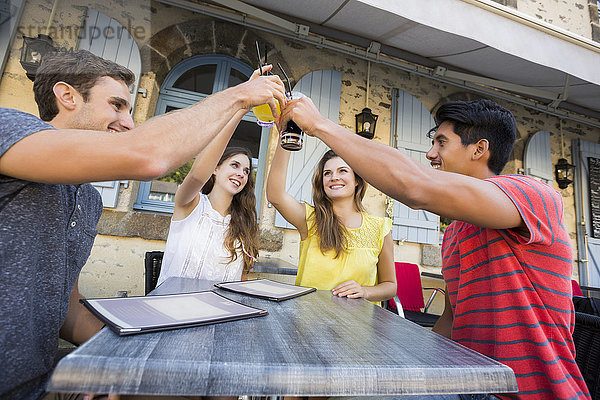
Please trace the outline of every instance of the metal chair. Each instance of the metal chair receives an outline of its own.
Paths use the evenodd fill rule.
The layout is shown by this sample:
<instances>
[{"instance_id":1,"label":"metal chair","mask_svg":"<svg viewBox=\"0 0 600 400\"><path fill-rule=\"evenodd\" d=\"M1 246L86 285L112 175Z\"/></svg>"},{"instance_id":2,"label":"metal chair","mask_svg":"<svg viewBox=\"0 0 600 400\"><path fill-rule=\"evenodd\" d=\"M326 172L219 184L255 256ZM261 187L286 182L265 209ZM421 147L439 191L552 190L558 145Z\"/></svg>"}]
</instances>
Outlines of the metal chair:
<instances>
[{"instance_id":1,"label":"metal chair","mask_svg":"<svg viewBox=\"0 0 600 400\"><path fill-rule=\"evenodd\" d=\"M576 362L588 387L591 398L596 400L600 400L600 317L594 315L576 312L575 327L573 335L576 351Z\"/></svg>"},{"instance_id":2,"label":"metal chair","mask_svg":"<svg viewBox=\"0 0 600 400\"><path fill-rule=\"evenodd\" d=\"M438 279L442 279L441 275L425 273L420 274L418 265L409 263L396 262L397 295L404 311L404 317L409 320L425 327L433 327L440 315L427 313L437 293L445 294L444 290L436 287L427 287L423 288L421 282L421 275ZM385 307L392 311L396 312L396 305L394 300L387 300ZM433 292L425 304L423 294L423 290L432 290Z\"/></svg>"},{"instance_id":3,"label":"metal chair","mask_svg":"<svg viewBox=\"0 0 600 400\"><path fill-rule=\"evenodd\" d=\"M160 251L151 251L145 253L145 293L146 295L155 288L159 277L163 258L164 252Z\"/></svg>"}]
</instances>

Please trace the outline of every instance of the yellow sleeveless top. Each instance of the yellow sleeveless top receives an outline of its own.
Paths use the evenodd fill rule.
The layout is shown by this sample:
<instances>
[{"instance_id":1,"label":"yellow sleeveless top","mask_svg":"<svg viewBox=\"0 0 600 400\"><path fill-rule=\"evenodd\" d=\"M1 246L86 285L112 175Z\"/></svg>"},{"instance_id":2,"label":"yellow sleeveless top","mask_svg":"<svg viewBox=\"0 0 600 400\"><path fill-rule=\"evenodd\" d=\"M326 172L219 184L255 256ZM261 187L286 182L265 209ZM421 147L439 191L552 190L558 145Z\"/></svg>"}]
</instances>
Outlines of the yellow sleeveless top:
<instances>
[{"instance_id":1,"label":"yellow sleeveless top","mask_svg":"<svg viewBox=\"0 0 600 400\"><path fill-rule=\"evenodd\" d=\"M385 236L391 231L392 221L388 218L380 218L362 212L362 223L360 227L355 229L349 229L348 250L335 258L335 251L331 250L322 253L319 246L320 239L313 229L315 223L313 207L305 203L307 227L310 235L300 243L299 262L296 285L311 287L323 290L330 290L342 282L353 280L362 286L373 286L377 284L377 265Z\"/></svg>"}]
</instances>

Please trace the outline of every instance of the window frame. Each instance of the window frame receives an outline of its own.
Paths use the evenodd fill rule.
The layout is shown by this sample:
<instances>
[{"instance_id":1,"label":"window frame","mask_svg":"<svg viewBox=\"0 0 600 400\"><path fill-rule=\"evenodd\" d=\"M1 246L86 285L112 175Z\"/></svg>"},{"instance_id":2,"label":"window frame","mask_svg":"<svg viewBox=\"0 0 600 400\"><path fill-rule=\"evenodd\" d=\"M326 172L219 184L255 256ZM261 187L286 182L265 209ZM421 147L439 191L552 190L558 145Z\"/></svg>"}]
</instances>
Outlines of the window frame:
<instances>
[{"instance_id":1,"label":"window frame","mask_svg":"<svg viewBox=\"0 0 600 400\"><path fill-rule=\"evenodd\" d=\"M227 55L212 55L199 55L191 57L177 64L169 73L161 87L156 109L155 116L164 114L168 106L179 108L185 108L209 96L210 95L172 87L182 75L191 69L203 65L217 65L212 94L228 88L230 72L233 68L248 77L253 73L253 68L239 60ZM144 211L168 214L172 214L174 210L174 203L160 200L153 200L149 198L152 181L140 181L137 198L133 206L134 210ZM269 138L270 128L262 128L259 146L258 163L255 184L256 210L259 217L261 208ZM245 114L242 120L256 123L257 119L252 112Z\"/></svg>"}]
</instances>

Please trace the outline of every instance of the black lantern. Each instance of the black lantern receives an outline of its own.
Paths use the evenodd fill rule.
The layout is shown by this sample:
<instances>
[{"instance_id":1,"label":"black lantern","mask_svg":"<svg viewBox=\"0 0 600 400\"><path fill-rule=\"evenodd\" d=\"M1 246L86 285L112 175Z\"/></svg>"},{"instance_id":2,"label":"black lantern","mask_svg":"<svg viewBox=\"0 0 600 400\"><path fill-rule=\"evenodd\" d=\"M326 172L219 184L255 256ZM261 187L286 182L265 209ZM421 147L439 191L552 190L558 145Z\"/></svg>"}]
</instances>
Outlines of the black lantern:
<instances>
[{"instance_id":1,"label":"black lantern","mask_svg":"<svg viewBox=\"0 0 600 400\"><path fill-rule=\"evenodd\" d=\"M356 133L359 135L369 139L373 138L375 134L376 123L378 118L378 115L373 114L369 108L364 108L361 113L356 115Z\"/></svg>"},{"instance_id":2,"label":"black lantern","mask_svg":"<svg viewBox=\"0 0 600 400\"><path fill-rule=\"evenodd\" d=\"M33 81L35 78L36 71L41 63L43 56L51 52L56 50L52 39L50 36L42 34L38 34L37 38L23 36L23 45L21 52L20 62L26 72L28 78Z\"/></svg>"},{"instance_id":3,"label":"black lantern","mask_svg":"<svg viewBox=\"0 0 600 400\"><path fill-rule=\"evenodd\" d=\"M573 173L575 166L568 163L568 161L564 158L560 158L555 166L555 174L556 180L560 189L564 189L568 187L569 184L573 182Z\"/></svg>"}]
</instances>

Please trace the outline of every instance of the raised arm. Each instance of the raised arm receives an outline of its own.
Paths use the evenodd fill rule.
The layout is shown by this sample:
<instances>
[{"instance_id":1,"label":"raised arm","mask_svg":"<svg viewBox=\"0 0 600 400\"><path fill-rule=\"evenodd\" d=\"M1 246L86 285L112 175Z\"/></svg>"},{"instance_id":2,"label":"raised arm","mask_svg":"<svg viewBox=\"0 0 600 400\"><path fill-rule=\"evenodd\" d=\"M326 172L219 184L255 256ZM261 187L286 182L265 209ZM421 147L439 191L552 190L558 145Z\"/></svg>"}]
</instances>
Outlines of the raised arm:
<instances>
[{"instance_id":1,"label":"raised arm","mask_svg":"<svg viewBox=\"0 0 600 400\"><path fill-rule=\"evenodd\" d=\"M188 174L177 190L174 201L175 207L173 217L176 219L184 219L193 209L197 203L198 193L211 176L217 164L239 123L247 111L241 108L217 135L200 153L196 158ZM249 80L257 78L260 74L260 70L255 70ZM267 71L271 69L270 65L263 67L263 71Z\"/></svg>"},{"instance_id":2,"label":"raised arm","mask_svg":"<svg viewBox=\"0 0 600 400\"><path fill-rule=\"evenodd\" d=\"M424 209L443 216L459 220L483 227L502 229L521 227L524 223L516 207L505 193L491 182L455 173L440 171L422 165L402 152L389 146L363 138L332 122L321 115L309 98L290 101L283 111L278 125L283 126L291 118L308 134L322 140L347 162L356 172L377 189L414 209Z\"/></svg>"},{"instance_id":3,"label":"raised arm","mask_svg":"<svg viewBox=\"0 0 600 400\"><path fill-rule=\"evenodd\" d=\"M221 131L202 151L196 158L189 172L182 183L178 188L176 192L174 201L175 207L173 217L176 220L182 219L189 215L196 205L200 190L208 180L214 171L217 164L232 135L246 111L241 110L234 117Z\"/></svg>"},{"instance_id":4,"label":"raised arm","mask_svg":"<svg viewBox=\"0 0 600 400\"><path fill-rule=\"evenodd\" d=\"M275 207L287 221L296 227L300 234L301 240L304 240L308 235L308 230L306 220L306 211L305 206L288 193L285 190L287 171L290 157L290 152L285 150L277 143L274 157L272 161L267 181L266 193L268 201L274 205Z\"/></svg>"},{"instance_id":5,"label":"raised arm","mask_svg":"<svg viewBox=\"0 0 600 400\"><path fill-rule=\"evenodd\" d=\"M43 130L28 136L16 143L0 157L0 174L35 182L73 184L95 181L122 179L150 180L159 177L183 164L199 153L242 109L245 113L253 106L267 103L276 111L275 99L285 105L284 87L278 76L272 75L257 78L217 93L190 107L153 118L136 128L124 133L114 133L80 130Z\"/></svg>"}]
</instances>

